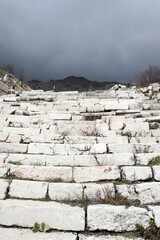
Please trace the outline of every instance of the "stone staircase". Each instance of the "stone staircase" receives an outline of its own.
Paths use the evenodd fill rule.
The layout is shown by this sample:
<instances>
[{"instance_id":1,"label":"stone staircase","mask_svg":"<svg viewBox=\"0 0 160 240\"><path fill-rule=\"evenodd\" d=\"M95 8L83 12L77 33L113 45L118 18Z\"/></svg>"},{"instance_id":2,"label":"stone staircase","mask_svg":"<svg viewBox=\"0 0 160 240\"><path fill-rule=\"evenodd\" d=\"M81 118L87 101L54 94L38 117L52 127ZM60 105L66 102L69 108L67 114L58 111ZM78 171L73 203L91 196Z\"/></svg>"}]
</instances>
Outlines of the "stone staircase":
<instances>
[{"instance_id":1,"label":"stone staircase","mask_svg":"<svg viewBox=\"0 0 160 240\"><path fill-rule=\"evenodd\" d=\"M90 92L91 93L63 92L24 91L19 96L13 95L5 95L0 98L0 230L0 239L7 240L63 240L116 240L143 239L137 235L136 223L148 229L152 220L158 229L160 226L160 161L158 157L160 153L160 103L155 99L150 99L139 91L134 88L130 89ZM46 233L39 231L35 233L32 230L36 222L50 225L50 231Z\"/></svg>"}]
</instances>

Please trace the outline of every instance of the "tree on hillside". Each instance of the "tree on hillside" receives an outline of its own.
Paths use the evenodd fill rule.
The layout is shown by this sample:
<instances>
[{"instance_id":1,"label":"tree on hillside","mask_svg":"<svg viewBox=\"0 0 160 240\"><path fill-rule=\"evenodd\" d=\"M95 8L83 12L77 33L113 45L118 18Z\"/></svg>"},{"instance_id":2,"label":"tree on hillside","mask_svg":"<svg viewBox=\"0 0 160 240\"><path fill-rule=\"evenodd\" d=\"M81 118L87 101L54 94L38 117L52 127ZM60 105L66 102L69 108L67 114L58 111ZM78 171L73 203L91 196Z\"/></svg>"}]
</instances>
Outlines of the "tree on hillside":
<instances>
[{"instance_id":1,"label":"tree on hillside","mask_svg":"<svg viewBox=\"0 0 160 240\"><path fill-rule=\"evenodd\" d=\"M158 82L160 83L160 68L159 68L155 66L151 66L143 72L140 72L140 73L136 75L136 83L137 87L143 87L147 86L151 83Z\"/></svg>"},{"instance_id":2,"label":"tree on hillside","mask_svg":"<svg viewBox=\"0 0 160 240\"><path fill-rule=\"evenodd\" d=\"M26 77L26 73L23 67L21 67L19 71L18 77L21 82L25 82L24 81Z\"/></svg>"},{"instance_id":3,"label":"tree on hillside","mask_svg":"<svg viewBox=\"0 0 160 240\"><path fill-rule=\"evenodd\" d=\"M6 71L14 75L15 73L16 75L16 69L14 65L12 64L7 64L5 67Z\"/></svg>"}]
</instances>

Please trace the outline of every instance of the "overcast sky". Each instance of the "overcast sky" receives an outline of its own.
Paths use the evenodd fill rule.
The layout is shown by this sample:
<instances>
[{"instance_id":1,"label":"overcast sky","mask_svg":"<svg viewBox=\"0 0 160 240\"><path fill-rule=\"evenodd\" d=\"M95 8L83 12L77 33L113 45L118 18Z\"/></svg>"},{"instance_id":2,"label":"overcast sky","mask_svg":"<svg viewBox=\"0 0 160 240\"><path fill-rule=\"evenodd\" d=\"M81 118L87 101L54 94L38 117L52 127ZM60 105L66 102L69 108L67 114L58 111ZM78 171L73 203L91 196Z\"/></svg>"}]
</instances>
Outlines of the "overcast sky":
<instances>
[{"instance_id":1,"label":"overcast sky","mask_svg":"<svg viewBox=\"0 0 160 240\"><path fill-rule=\"evenodd\" d=\"M43 81L47 81L51 79L60 79L72 75L83 76L91 80L104 81L111 81L134 82L136 73L146 69L150 64L160 66L160 0L0 0L0 66L10 63L15 65L18 68L23 66L27 73L27 79L38 79Z\"/></svg>"}]
</instances>

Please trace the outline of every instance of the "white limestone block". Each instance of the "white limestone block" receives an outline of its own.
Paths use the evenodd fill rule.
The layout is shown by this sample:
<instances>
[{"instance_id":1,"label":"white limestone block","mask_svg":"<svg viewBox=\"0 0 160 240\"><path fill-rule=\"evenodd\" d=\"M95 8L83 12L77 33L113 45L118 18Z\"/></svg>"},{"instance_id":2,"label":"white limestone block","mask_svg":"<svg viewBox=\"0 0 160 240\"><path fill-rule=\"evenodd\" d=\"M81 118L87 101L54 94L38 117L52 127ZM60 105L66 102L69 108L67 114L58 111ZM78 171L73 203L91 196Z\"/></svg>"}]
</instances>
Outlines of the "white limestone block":
<instances>
[{"instance_id":1,"label":"white limestone block","mask_svg":"<svg viewBox=\"0 0 160 240\"><path fill-rule=\"evenodd\" d=\"M50 183L49 186L49 197L53 200L59 200L57 201L67 200L74 201L72 200L82 199L83 186L81 184L75 183Z\"/></svg>"},{"instance_id":2,"label":"white limestone block","mask_svg":"<svg viewBox=\"0 0 160 240\"><path fill-rule=\"evenodd\" d=\"M28 146L28 153L31 154L44 154L53 155L54 151L54 144L50 144L38 143L30 143Z\"/></svg>"},{"instance_id":3,"label":"white limestone block","mask_svg":"<svg viewBox=\"0 0 160 240\"><path fill-rule=\"evenodd\" d=\"M55 113L49 112L48 115L49 120L71 120L72 116L70 113Z\"/></svg>"},{"instance_id":4,"label":"white limestone block","mask_svg":"<svg viewBox=\"0 0 160 240\"><path fill-rule=\"evenodd\" d=\"M10 199L6 200L0 201L0 224L4 226L14 226L12 225L23 227L33 227L35 222L39 222L39 223L43 222L49 225L52 229L71 231L83 231L85 222L85 213L83 209L79 207L72 207L68 205L55 202L48 202L25 200L11 200Z\"/></svg>"},{"instance_id":5,"label":"white limestone block","mask_svg":"<svg viewBox=\"0 0 160 240\"><path fill-rule=\"evenodd\" d=\"M109 152L112 153L134 153L135 151L134 145L132 144L124 144L126 145L122 144L108 144Z\"/></svg>"},{"instance_id":6,"label":"white limestone block","mask_svg":"<svg viewBox=\"0 0 160 240\"><path fill-rule=\"evenodd\" d=\"M26 144L10 143L0 143L0 153L26 153L28 148L28 145Z\"/></svg>"},{"instance_id":7,"label":"white limestone block","mask_svg":"<svg viewBox=\"0 0 160 240\"><path fill-rule=\"evenodd\" d=\"M160 155L157 151L157 153L155 152L153 153L140 153L135 155L137 160L137 164L142 165L148 165L149 162L152 158Z\"/></svg>"},{"instance_id":8,"label":"white limestone block","mask_svg":"<svg viewBox=\"0 0 160 240\"><path fill-rule=\"evenodd\" d=\"M129 199L136 200L136 199L138 200L143 204L159 203L160 199L160 183L154 182L149 182L147 183L136 184L130 185L124 184L116 185L116 188L119 193L124 197Z\"/></svg>"},{"instance_id":9,"label":"white limestone block","mask_svg":"<svg viewBox=\"0 0 160 240\"><path fill-rule=\"evenodd\" d=\"M10 184L6 181L8 180L0 179L0 199L2 199L2 200L6 197L7 189L9 185Z\"/></svg>"},{"instance_id":10,"label":"white limestone block","mask_svg":"<svg viewBox=\"0 0 160 240\"><path fill-rule=\"evenodd\" d=\"M23 154L9 154L5 161L7 163L17 164L18 163L24 165L30 165L41 166L45 166L46 164L46 160L47 156L45 155L39 155Z\"/></svg>"},{"instance_id":11,"label":"white limestone block","mask_svg":"<svg viewBox=\"0 0 160 240\"><path fill-rule=\"evenodd\" d=\"M72 168L70 167L55 167L37 166L27 166L15 165L10 167L10 175L13 175L19 178L25 179L42 180L55 181L53 180L66 181L72 181Z\"/></svg>"},{"instance_id":12,"label":"white limestone block","mask_svg":"<svg viewBox=\"0 0 160 240\"><path fill-rule=\"evenodd\" d=\"M133 181L144 180L151 179L152 177L152 172L150 167L144 167L134 166L131 166L127 167L122 167L122 176L124 180Z\"/></svg>"},{"instance_id":13,"label":"white limestone block","mask_svg":"<svg viewBox=\"0 0 160 240\"><path fill-rule=\"evenodd\" d=\"M114 144L112 143L117 144L128 144L128 137L126 136L116 136L110 135L112 136L104 137L97 137L97 143L103 143L107 144L111 143Z\"/></svg>"},{"instance_id":14,"label":"white limestone block","mask_svg":"<svg viewBox=\"0 0 160 240\"><path fill-rule=\"evenodd\" d=\"M3 130L4 133L13 134L19 134L24 135L29 134L33 134L35 135L40 133L40 128L23 128L17 127L19 128L13 127L4 127Z\"/></svg>"},{"instance_id":15,"label":"white limestone block","mask_svg":"<svg viewBox=\"0 0 160 240\"><path fill-rule=\"evenodd\" d=\"M0 165L2 165L5 161L9 154L7 153L0 153Z\"/></svg>"},{"instance_id":16,"label":"white limestone block","mask_svg":"<svg viewBox=\"0 0 160 240\"><path fill-rule=\"evenodd\" d=\"M156 165L152 167L154 176L154 178L156 181L160 181L160 166L157 165L156 167Z\"/></svg>"},{"instance_id":17,"label":"white limestone block","mask_svg":"<svg viewBox=\"0 0 160 240\"><path fill-rule=\"evenodd\" d=\"M149 222L150 218L146 209L132 206L132 207L127 208L124 206L120 206L106 205L103 204L99 205L90 205L88 208L88 216L87 220L90 231L100 229L98 230L103 230L119 232L128 231L132 231L136 229L136 224L139 224L146 228L149 226Z\"/></svg>"},{"instance_id":18,"label":"white limestone block","mask_svg":"<svg viewBox=\"0 0 160 240\"><path fill-rule=\"evenodd\" d=\"M28 198L32 199L36 199L45 198L46 196L48 183L44 182L29 181L17 180L13 180L10 186L9 195L12 197L20 198L24 198L28 199Z\"/></svg>"},{"instance_id":19,"label":"white limestone block","mask_svg":"<svg viewBox=\"0 0 160 240\"><path fill-rule=\"evenodd\" d=\"M3 165L0 165L0 177L2 178L6 176L9 171L10 167L5 164L1 164Z\"/></svg>"},{"instance_id":20,"label":"white limestone block","mask_svg":"<svg viewBox=\"0 0 160 240\"><path fill-rule=\"evenodd\" d=\"M8 139L7 137L6 142L11 143L20 143L21 141L21 136L17 134L9 134Z\"/></svg>"},{"instance_id":21,"label":"white limestone block","mask_svg":"<svg viewBox=\"0 0 160 240\"><path fill-rule=\"evenodd\" d=\"M124 237L123 236L111 235L106 234L108 235L99 235L101 236L97 235L90 235L92 236L87 235L79 234L79 240L133 240L133 239ZM139 238L134 238L134 239L135 240L143 240L145 239Z\"/></svg>"},{"instance_id":22,"label":"white limestone block","mask_svg":"<svg viewBox=\"0 0 160 240\"><path fill-rule=\"evenodd\" d=\"M77 167L73 168L73 179L77 182L91 182L103 180L112 180L119 179L120 177L120 169L116 166L97 166L93 167Z\"/></svg>"},{"instance_id":23,"label":"white limestone block","mask_svg":"<svg viewBox=\"0 0 160 240\"><path fill-rule=\"evenodd\" d=\"M107 152L107 147L105 143L98 143L100 144L95 144L91 147L90 152L92 154L103 154Z\"/></svg>"},{"instance_id":24,"label":"white limestone block","mask_svg":"<svg viewBox=\"0 0 160 240\"><path fill-rule=\"evenodd\" d=\"M0 142L5 142L7 138L8 134L6 133L4 133L0 132Z\"/></svg>"},{"instance_id":25,"label":"white limestone block","mask_svg":"<svg viewBox=\"0 0 160 240\"><path fill-rule=\"evenodd\" d=\"M97 155L95 156L97 161L97 165L110 166L117 166L130 165L134 165L135 162L133 153L116 153L112 154L107 154ZM96 165L96 160L95 163Z\"/></svg>"},{"instance_id":26,"label":"white limestone block","mask_svg":"<svg viewBox=\"0 0 160 240\"><path fill-rule=\"evenodd\" d=\"M84 184L86 183L83 184L84 193L84 197L86 197L90 199L97 199L99 198L106 199L110 197L114 197L115 195L115 189L113 183L100 184L88 183Z\"/></svg>"},{"instance_id":27,"label":"white limestone block","mask_svg":"<svg viewBox=\"0 0 160 240\"><path fill-rule=\"evenodd\" d=\"M155 223L158 228L160 227L160 206L148 206L151 211L153 212L154 218Z\"/></svg>"},{"instance_id":28,"label":"white limestone block","mask_svg":"<svg viewBox=\"0 0 160 240\"><path fill-rule=\"evenodd\" d=\"M44 233L36 232L38 233L33 233L32 230L28 229L24 229L8 228L0 228L0 235L3 240L12 240L10 239L17 240L75 240L77 239L77 235L72 233L66 232L58 232Z\"/></svg>"},{"instance_id":29,"label":"white limestone block","mask_svg":"<svg viewBox=\"0 0 160 240\"><path fill-rule=\"evenodd\" d=\"M138 199L140 200L142 204L159 203L160 201L160 183L156 182L147 182L149 183L136 184L135 186L135 190L138 195Z\"/></svg>"}]
</instances>

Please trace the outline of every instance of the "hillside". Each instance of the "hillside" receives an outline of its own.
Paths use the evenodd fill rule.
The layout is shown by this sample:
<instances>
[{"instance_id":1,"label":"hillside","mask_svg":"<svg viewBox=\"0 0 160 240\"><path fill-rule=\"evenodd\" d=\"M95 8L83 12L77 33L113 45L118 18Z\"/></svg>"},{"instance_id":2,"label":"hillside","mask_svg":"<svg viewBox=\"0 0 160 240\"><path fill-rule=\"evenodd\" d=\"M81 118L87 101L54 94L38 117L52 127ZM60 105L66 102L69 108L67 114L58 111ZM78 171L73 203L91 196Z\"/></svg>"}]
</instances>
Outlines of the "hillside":
<instances>
[{"instance_id":1,"label":"hillside","mask_svg":"<svg viewBox=\"0 0 160 240\"><path fill-rule=\"evenodd\" d=\"M46 91L51 90L52 90L55 85L55 91L80 91L78 92L93 90L91 91L98 90L102 90L111 88L112 86L116 84L116 82L103 82L91 81L83 77L70 76L61 80L51 80L48 82L42 82L38 80L32 80L27 83L32 89L36 90L38 89L42 89Z\"/></svg>"}]
</instances>

